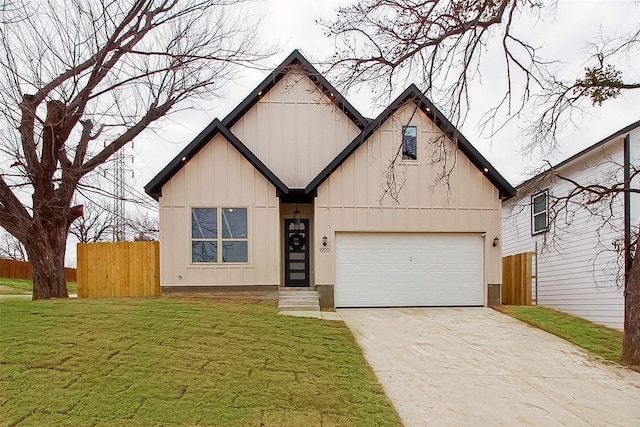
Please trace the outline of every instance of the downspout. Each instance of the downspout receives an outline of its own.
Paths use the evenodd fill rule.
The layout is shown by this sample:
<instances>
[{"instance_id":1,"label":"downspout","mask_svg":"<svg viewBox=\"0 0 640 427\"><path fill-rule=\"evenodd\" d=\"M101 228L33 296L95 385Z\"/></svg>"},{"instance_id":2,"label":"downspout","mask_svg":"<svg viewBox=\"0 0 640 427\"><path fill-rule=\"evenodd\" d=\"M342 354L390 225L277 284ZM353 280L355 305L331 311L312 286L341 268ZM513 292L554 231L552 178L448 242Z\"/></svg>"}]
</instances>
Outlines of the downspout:
<instances>
[{"instance_id":1,"label":"downspout","mask_svg":"<svg viewBox=\"0 0 640 427\"><path fill-rule=\"evenodd\" d=\"M625 264L624 289L626 292L627 278L631 265L632 260L631 253L631 205L630 182L630 174L631 168L630 163L630 151L631 141L630 134L627 134L624 140L623 150L624 154L623 160L624 172L624 258Z\"/></svg>"},{"instance_id":2,"label":"downspout","mask_svg":"<svg viewBox=\"0 0 640 427\"><path fill-rule=\"evenodd\" d=\"M535 301L536 301L535 305L539 305L538 296L538 243L536 239L535 246L535 273L534 271L535 279Z\"/></svg>"}]
</instances>

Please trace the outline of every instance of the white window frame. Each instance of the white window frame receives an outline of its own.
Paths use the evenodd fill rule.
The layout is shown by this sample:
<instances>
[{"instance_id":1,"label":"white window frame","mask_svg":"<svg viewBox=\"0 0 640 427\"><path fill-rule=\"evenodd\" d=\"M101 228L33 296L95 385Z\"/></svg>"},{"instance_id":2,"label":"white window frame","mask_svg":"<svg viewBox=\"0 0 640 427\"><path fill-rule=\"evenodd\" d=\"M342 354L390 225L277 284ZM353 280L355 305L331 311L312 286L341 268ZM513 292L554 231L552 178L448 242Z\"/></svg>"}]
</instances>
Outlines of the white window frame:
<instances>
[{"instance_id":1,"label":"white window frame","mask_svg":"<svg viewBox=\"0 0 640 427\"><path fill-rule=\"evenodd\" d=\"M535 194L531 197L531 236L547 232L549 228L548 214L549 210L549 195L548 188L542 191ZM545 209L539 212L535 212L535 200L540 197L544 197ZM543 215L544 215L545 221L544 227L540 229L536 229L536 218Z\"/></svg>"},{"instance_id":2,"label":"white window frame","mask_svg":"<svg viewBox=\"0 0 640 427\"><path fill-rule=\"evenodd\" d=\"M193 206L190 210L189 224L190 244L190 263L196 265L219 265L240 264L244 265L249 264L250 259L249 255L250 251L249 244L249 208L244 206L227 206L223 207L217 206ZM192 229L193 225L193 209L216 209L216 238L207 238L193 237ZM223 237L223 211L230 209L244 209L246 213L247 236L243 238L231 238ZM217 243L216 255L217 261L194 261L193 256L193 242L213 242ZM223 245L228 242L246 242L247 250L246 261L224 261L223 256Z\"/></svg>"}]
</instances>

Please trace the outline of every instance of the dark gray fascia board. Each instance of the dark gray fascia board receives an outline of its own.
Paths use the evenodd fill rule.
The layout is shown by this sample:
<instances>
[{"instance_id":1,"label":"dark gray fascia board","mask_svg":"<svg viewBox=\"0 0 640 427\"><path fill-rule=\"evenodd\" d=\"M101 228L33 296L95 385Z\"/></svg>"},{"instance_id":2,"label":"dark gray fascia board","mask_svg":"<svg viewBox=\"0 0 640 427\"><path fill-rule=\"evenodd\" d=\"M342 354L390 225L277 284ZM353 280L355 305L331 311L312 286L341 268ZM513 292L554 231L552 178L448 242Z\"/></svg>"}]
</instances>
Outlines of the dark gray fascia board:
<instances>
[{"instance_id":1,"label":"dark gray fascia board","mask_svg":"<svg viewBox=\"0 0 640 427\"><path fill-rule=\"evenodd\" d=\"M250 162L281 194L288 194L288 187L272 172L218 119L214 119L210 124L159 173L145 186L145 192L156 200L162 195L162 187L192 158L214 137L219 133L233 146L239 151L246 160Z\"/></svg>"},{"instance_id":2,"label":"dark gray fascia board","mask_svg":"<svg viewBox=\"0 0 640 427\"><path fill-rule=\"evenodd\" d=\"M293 65L299 65L304 71L307 76L321 89L323 93L337 105L361 131L365 128L369 121L360 114L326 79L300 52L296 49L264 80L228 115L221 122L229 129L260 100L263 94L265 94L282 79Z\"/></svg>"},{"instance_id":3,"label":"dark gray fascia board","mask_svg":"<svg viewBox=\"0 0 640 427\"><path fill-rule=\"evenodd\" d=\"M444 116L413 83L398 97L351 142L304 190L309 193L314 191L348 158L394 113L406 102L410 100L416 103L419 107L438 127L442 132L458 144L460 150L489 180L498 190L501 198L506 199L514 196L516 191L477 150Z\"/></svg>"},{"instance_id":4,"label":"dark gray fascia board","mask_svg":"<svg viewBox=\"0 0 640 427\"><path fill-rule=\"evenodd\" d=\"M516 189L519 189L534 181L536 181L547 175L551 172L563 167L584 155L603 146L616 138L627 134L636 128L640 127L640 121L636 121L614 133L600 141L588 147L556 165L551 167L528 179L517 186Z\"/></svg>"}]
</instances>

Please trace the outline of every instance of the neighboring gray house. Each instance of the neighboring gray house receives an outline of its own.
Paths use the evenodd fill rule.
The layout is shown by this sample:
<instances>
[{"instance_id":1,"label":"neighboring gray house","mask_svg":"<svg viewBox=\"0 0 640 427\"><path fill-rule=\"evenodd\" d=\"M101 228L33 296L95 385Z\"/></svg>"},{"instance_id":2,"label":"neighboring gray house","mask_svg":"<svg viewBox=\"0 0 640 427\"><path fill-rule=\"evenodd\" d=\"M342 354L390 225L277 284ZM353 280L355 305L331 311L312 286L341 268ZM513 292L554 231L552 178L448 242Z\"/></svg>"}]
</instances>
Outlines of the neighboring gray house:
<instances>
[{"instance_id":1,"label":"neighboring gray house","mask_svg":"<svg viewBox=\"0 0 640 427\"><path fill-rule=\"evenodd\" d=\"M411 85L374 120L367 120L296 50L223 120L215 120L145 187L146 192L160 202L161 285L163 293L184 292L275 294L284 286L318 288L321 306L389 306L486 305L488 284L501 284L501 253L492 243L501 233L500 212L502 200L516 192L415 86ZM396 170L403 187L396 200L384 196L389 161L397 155ZM444 166L431 160L446 151L450 176L449 185L433 185Z\"/></svg>"},{"instance_id":2,"label":"neighboring gray house","mask_svg":"<svg viewBox=\"0 0 640 427\"><path fill-rule=\"evenodd\" d=\"M537 252L534 262L534 269L537 261L537 278L533 282L533 298L537 298L537 304L554 308L613 328L622 329L624 322L624 300L623 296L625 255L623 251L625 236L625 221L630 227L629 233L633 235L640 219L640 196L631 194L627 199L621 194L611 201L589 205L589 212L580 206L578 199L564 208L563 202L554 208L559 198L565 197L575 186L555 174L571 179L582 184L624 182L625 167L631 172L640 168L640 121L624 128L555 166L539 174L516 187L517 196L503 202L503 235L502 250L503 256L530 251ZM632 188L640 188L640 181L637 176L632 183Z\"/></svg>"}]
</instances>

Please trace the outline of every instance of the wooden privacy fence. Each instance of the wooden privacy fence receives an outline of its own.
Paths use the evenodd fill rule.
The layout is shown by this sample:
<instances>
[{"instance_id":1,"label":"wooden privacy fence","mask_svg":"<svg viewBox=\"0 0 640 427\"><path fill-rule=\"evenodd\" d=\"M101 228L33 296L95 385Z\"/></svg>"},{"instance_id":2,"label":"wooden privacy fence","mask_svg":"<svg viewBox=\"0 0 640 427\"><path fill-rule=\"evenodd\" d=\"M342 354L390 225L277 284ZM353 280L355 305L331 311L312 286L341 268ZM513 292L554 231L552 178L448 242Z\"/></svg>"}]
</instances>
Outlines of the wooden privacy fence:
<instances>
[{"instance_id":1,"label":"wooden privacy fence","mask_svg":"<svg viewBox=\"0 0 640 427\"><path fill-rule=\"evenodd\" d=\"M10 259L0 259L0 277L5 278L24 279L31 280L33 279L32 268L30 262L12 260ZM77 278L76 273L76 269L69 268L65 268L65 278L67 282L76 282Z\"/></svg>"},{"instance_id":2,"label":"wooden privacy fence","mask_svg":"<svg viewBox=\"0 0 640 427\"><path fill-rule=\"evenodd\" d=\"M139 241L137 242L100 243L77 244L78 297L83 298L156 296L161 295L159 276L159 241Z\"/></svg>"},{"instance_id":3,"label":"wooden privacy fence","mask_svg":"<svg viewBox=\"0 0 640 427\"><path fill-rule=\"evenodd\" d=\"M502 303L508 305L532 305L532 252L526 252L502 258Z\"/></svg>"}]
</instances>

